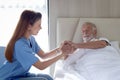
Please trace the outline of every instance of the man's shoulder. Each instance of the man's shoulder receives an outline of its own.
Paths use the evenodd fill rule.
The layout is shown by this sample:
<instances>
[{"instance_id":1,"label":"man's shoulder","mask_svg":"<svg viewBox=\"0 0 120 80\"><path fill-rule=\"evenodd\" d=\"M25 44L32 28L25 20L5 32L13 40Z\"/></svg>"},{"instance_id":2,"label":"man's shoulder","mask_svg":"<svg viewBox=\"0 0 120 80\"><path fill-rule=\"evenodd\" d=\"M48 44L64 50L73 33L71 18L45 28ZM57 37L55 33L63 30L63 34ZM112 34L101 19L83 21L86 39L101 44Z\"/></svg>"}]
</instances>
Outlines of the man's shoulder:
<instances>
[{"instance_id":1,"label":"man's shoulder","mask_svg":"<svg viewBox=\"0 0 120 80\"><path fill-rule=\"evenodd\" d=\"M110 42L108 38L104 37L99 37L99 40L104 40L108 42Z\"/></svg>"}]
</instances>

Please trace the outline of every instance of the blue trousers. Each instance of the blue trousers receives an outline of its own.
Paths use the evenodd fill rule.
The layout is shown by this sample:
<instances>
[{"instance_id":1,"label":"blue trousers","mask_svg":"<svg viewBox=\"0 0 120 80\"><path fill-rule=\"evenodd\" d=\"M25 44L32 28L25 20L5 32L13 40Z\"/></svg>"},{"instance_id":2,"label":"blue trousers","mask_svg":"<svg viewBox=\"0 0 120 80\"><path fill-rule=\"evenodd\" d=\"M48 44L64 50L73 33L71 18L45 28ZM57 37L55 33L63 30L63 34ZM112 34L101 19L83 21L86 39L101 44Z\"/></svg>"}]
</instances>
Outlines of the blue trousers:
<instances>
[{"instance_id":1,"label":"blue trousers","mask_svg":"<svg viewBox=\"0 0 120 80\"><path fill-rule=\"evenodd\" d=\"M8 80L53 80L52 77L46 74L39 74L27 73L27 74L20 76L7 79Z\"/></svg>"}]
</instances>

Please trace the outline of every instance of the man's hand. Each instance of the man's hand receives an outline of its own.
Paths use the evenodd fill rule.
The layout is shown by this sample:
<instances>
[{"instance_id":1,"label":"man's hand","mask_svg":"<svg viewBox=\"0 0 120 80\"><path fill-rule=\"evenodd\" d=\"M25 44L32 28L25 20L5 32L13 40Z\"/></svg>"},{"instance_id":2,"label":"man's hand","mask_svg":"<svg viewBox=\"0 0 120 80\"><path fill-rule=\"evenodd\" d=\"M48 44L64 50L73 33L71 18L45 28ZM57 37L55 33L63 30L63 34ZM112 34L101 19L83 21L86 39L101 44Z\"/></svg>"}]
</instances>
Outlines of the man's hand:
<instances>
[{"instance_id":1,"label":"man's hand","mask_svg":"<svg viewBox=\"0 0 120 80\"><path fill-rule=\"evenodd\" d=\"M61 43L61 48L60 48L63 53L63 54L68 55L72 53L76 50L72 45L73 45L73 42L69 41L63 41L65 42Z\"/></svg>"}]
</instances>

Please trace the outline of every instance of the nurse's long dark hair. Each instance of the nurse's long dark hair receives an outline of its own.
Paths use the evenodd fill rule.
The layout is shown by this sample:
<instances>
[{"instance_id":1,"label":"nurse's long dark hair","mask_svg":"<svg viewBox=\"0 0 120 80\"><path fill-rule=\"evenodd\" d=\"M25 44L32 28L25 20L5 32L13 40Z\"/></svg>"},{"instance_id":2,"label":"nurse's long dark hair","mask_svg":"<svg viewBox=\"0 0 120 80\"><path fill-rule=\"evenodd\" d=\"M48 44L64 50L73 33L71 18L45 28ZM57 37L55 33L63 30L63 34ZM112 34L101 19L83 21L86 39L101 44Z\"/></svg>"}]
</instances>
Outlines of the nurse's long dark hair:
<instances>
[{"instance_id":1,"label":"nurse's long dark hair","mask_svg":"<svg viewBox=\"0 0 120 80\"><path fill-rule=\"evenodd\" d=\"M15 30L13 35L8 44L5 51L5 56L8 61L11 62L13 61L13 57L14 49L15 42L19 39L24 36L25 33L29 26L29 25L33 25L36 21L42 18L42 17L41 13L32 11L30 10L26 10L24 11L23 11L21 15L18 23Z\"/></svg>"}]
</instances>

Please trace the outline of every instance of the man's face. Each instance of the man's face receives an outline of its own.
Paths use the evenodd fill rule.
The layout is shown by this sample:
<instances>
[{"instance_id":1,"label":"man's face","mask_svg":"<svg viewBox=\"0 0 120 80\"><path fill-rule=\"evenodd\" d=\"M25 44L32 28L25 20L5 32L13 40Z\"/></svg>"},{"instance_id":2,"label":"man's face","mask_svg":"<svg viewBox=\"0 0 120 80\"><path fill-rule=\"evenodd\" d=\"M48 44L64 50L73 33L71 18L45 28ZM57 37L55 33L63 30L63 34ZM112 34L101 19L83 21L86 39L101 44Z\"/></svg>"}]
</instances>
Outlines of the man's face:
<instances>
[{"instance_id":1,"label":"man's face","mask_svg":"<svg viewBox=\"0 0 120 80\"><path fill-rule=\"evenodd\" d=\"M87 42L94 38L94 31L91 25L85 24L83 24L82 29L82 37L84 42Z\"/></svg>"}]
</instances>

